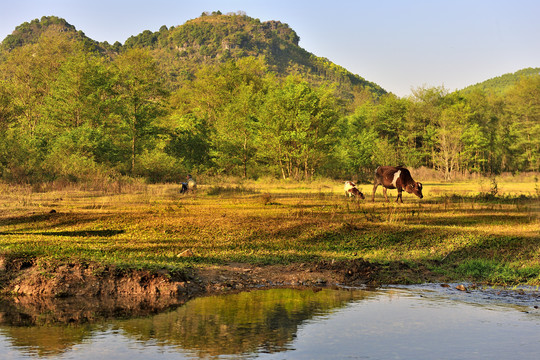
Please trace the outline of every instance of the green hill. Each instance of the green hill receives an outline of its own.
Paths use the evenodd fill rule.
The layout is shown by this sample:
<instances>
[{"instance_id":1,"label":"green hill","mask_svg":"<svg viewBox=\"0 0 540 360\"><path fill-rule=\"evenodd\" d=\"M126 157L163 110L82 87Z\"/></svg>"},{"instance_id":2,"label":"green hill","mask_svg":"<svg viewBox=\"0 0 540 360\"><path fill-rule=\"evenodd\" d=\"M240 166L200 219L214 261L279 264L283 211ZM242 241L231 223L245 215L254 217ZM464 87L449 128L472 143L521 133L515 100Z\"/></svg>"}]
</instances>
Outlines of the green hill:
<instances>
[{"instance_id":1,"label":"green hill","mask_svg":"<svg viewBox=\"0 0 540 360\"><path fill-rule=\"evenodd\" d=\"M240 13L223 15L218 12L204 15L198 18L190 20L180 26L168 28L164 26L157 32L145 31L126 40L123 48L150 48L164 65L173 78L191 77L200 65L217 63L249 56L264 56L266 64L281 77L297 72L315 84L327 82L336 83L343 97L351 100L367 91L377 98L387 92L379 86L324 58L309 53L298 45L300 39L296 32L287 25L278 21L269 21L263 22Z\"/></svg>"},{"instance_id":2,"label":"green hill","mask_svg":"<svg viewBox=\"0 0 540 360\"><path fill-rule=\"evenodd\" d=\"M113 45L94 41L63 19L53 16L45 16L22 24L3 40L0 50L4 52L36 42L43 33L52 31L64 34L69 37L82 41L89 50L96 50L106 56L113 57L125 50L133 48L143 48L151 50L155 57L167 74L170 87L175 88L182 80L192 79L196 71L203 65L215 64L248 56L264 57L267 67L281 78L291 74L299 74L312 83L317 84L330 83L335 84L341 97L351 104L357 99L365 98L366 94L376 98L387 93L380 86L363 78L328 60L308 52L299 46L299 36L286 24L276 21L261 22L242 13L222 15L219 11L187 21L184 25L173 27L162 26L159 31L153 32L148 30L127 39L123 45L117 42Z\"/></svg>"},{"instance_id":3,"label":"green hill","mask_svg":"<svg viewBox=\"0 0 540 360\"><path fill-rule=\"evenodd\" d=\"M520 78L529 76L538 75L540 74L540 68L527 68L514 72L516 73L510 73L499 76L474 85L469 86L461 90L466 93L471 92L477 89L496 94L503 95L507 90L518 82Z\"/></svg>"},{"instance_id":4,"label":"green hill","mask_svg":"<svg viewBox=\"0 0 540 360\"><path fill-rule=\"evenodd\" d=\"M105 52L105 47L111 47L106 44L101 44L87 37L82 31L78 31L74 26L70 24L64 19L53 16L44 16L40 19L35 19L29 22L26 22L16 27L14 31L3 40L0 46L0 51L4 52L13 50L15 48L36 43L42 34L49 31L53 32L62 33L67 37L74 38L83 42L88 49L94 50L98 50L101 52Z\"/></svg>"}]
</instances>

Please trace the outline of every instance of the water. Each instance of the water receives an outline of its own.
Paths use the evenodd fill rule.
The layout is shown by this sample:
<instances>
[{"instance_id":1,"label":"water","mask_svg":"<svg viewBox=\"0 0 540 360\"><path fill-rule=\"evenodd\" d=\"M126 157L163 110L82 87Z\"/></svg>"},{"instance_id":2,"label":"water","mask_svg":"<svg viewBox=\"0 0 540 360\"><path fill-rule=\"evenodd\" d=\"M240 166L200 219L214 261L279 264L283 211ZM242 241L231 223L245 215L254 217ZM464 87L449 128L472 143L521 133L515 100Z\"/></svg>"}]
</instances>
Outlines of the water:
<instances>
[{"instance_id":1,"label":"water","mask_svg":"<svg viewBox=\"0 0 540 360\"><path fill-rule=\"evenodd\" d=\"M489 288L464 292L435 285L385 288L373 291L353 289L323 290L272 289L194 299L175 309L144 317L116 319L96 314L86 314L82 323L66 316L61 304L41 306L4 305L0 313L0 359L12 360L27 359L130 359L375 359L538 359L540 352L540 293L536 290L504 291ZM73 313L71 303L69 313Z\"/></svg>"}]
</instances>

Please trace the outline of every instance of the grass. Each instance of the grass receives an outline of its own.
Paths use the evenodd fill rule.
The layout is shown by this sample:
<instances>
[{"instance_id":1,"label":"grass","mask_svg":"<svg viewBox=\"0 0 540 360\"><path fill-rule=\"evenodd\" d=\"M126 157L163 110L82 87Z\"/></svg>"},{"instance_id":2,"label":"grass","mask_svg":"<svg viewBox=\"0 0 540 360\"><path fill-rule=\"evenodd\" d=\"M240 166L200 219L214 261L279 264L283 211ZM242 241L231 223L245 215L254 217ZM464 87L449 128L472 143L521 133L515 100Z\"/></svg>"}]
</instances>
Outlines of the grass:
<instances>
[{"instance_id":1,"label":"grass","mask_svg":"<svg viewBox=\"0 0 540 360\"><path fill-rule=\"evenodd\" d=\"M317 262L324 259L347 260L361 258L381 264L389 270L388 282L401 282L469 280L501 284L540 284L540 204L534 181L526 179L520 182L510 179L498 181L496 194L490 192L490 179L448 184L433 182L424 183L424 200L405 194L403 205L383 202L380 188L375 201L347 199L342 193L342 183L337 181L305 183L257 181L239 182L228 185L200 185L197 193L185 196L178 193L179 186L172 184L130 186L120 192L82 190L76 186L45 190L22 186L0 185L0 253L10 257L26 257L55 261L98 262L126 268L139 268L181 270L185 268L232 262L243 262L261 265ZM371 185L362 185L361 189L370 200ZM177 256L188 248L195 254L189 257ZM389 195L394 199L397 192L389 190ZM401 271L405 263L408 271Z\"/></svg>"}]
</instances>

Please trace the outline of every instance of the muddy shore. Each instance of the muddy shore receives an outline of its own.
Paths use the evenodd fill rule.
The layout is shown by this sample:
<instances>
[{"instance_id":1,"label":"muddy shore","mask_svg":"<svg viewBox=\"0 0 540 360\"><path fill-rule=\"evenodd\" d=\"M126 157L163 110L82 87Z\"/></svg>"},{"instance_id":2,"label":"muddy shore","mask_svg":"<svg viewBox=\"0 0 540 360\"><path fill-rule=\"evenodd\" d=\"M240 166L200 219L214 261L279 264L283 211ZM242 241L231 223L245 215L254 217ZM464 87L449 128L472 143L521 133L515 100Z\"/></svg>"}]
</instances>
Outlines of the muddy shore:
<instances>
[{"instance_id":1,"label":"muddy shore","mask_svg":"<svg viewBox=\"0 0 540 360\"><path fill-rule=\"evenodd\" d=\"M247 264L234 263L223 265L189 269L183 272L177 272L125 269L94 263L45 263L32 259L10 259L0 257L0 293L5 295L52 297L58 298L76 296L92 297L107 296L118 297L127 296L131 297L144 296L164 297L193 296L230 290L243 290L251 288L283 286L333 286L338 284L353 286L376 285L379 279L380 266L376 265L360 259L346 262L322 261L312 264L307 263L286 265L256 266Z\"/></svg>"},{"instance_id":2,"label":"muddy shore","mask_svg":"<svg viewBox=\"0 0 540 360\"><path fill-rule=\"evenodd\" d=\"M316 263L305 263L285 265L256 266L248 264L234 263L189 269L183 272L169 272L165 270L147 270L125 269L94 263L62 263L44 262L34 259L0 257L0 294L6 295L51 297L60 298L76 296L91 297L107 296L112 297L166 297L195 296L209 293L233 290L245 290L251 288L286 286L334 286L338 285L357 286L377 286L383 282L383 274L397 270L408 272L405 266L395 269L384 269L380 266L360 259L348 261L320 261ZM401 282L396 274L396 283Z\"/></svg>"},{"instance_id":3,"label":"muddy shore","mask_svg":"<svg viewBox=\"0 0 540 360\"><path fill-rule=\"evenodd\" d=\"M400 274L413 272L405 265L392 269L386 269L378 265L360 259L348 261L325 261L286 265L258 266L236 263L223 265L189 269L183 272L156 271L119 268L96 263L74 263L44 262L34 259L0 257L0 296L5 300L0 307L0 322L20 323L21 319L9 317L21 314L31 322L44 321L48 323L75 323L92 322L97 318L143 316L182 304L194 297L228 292L245 291L264 288L281 287L318 288L339 286L374 287L388 281L389 273L398 283ZM14 311L1 310L14 307L20 310ZM44 318L42 314L50 314L51 318Z\"/></svg>"}]
</instances>

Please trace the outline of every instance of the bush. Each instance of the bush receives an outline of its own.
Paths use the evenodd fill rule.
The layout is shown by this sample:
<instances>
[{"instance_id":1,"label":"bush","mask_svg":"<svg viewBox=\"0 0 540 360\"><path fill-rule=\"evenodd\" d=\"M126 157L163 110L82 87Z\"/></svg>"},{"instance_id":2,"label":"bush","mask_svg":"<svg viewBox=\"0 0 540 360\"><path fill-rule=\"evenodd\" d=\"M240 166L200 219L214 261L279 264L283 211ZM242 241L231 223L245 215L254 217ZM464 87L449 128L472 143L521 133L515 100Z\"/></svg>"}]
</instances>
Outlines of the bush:
<instances>
[{"instance_id":1,"label":"bush","mask_svg":"<svg viewBox=\"0 0 540 360\"><path fill-rule=\"evenodd\" d=\"M147 150L136 159L135 175L146 178L150 182L154 183L163 182L176 182L183 178L182 174L185 172L182 166L177 159L167 154L159 149L154 149L150 151Z\"/></svg>"}]
</instances>

